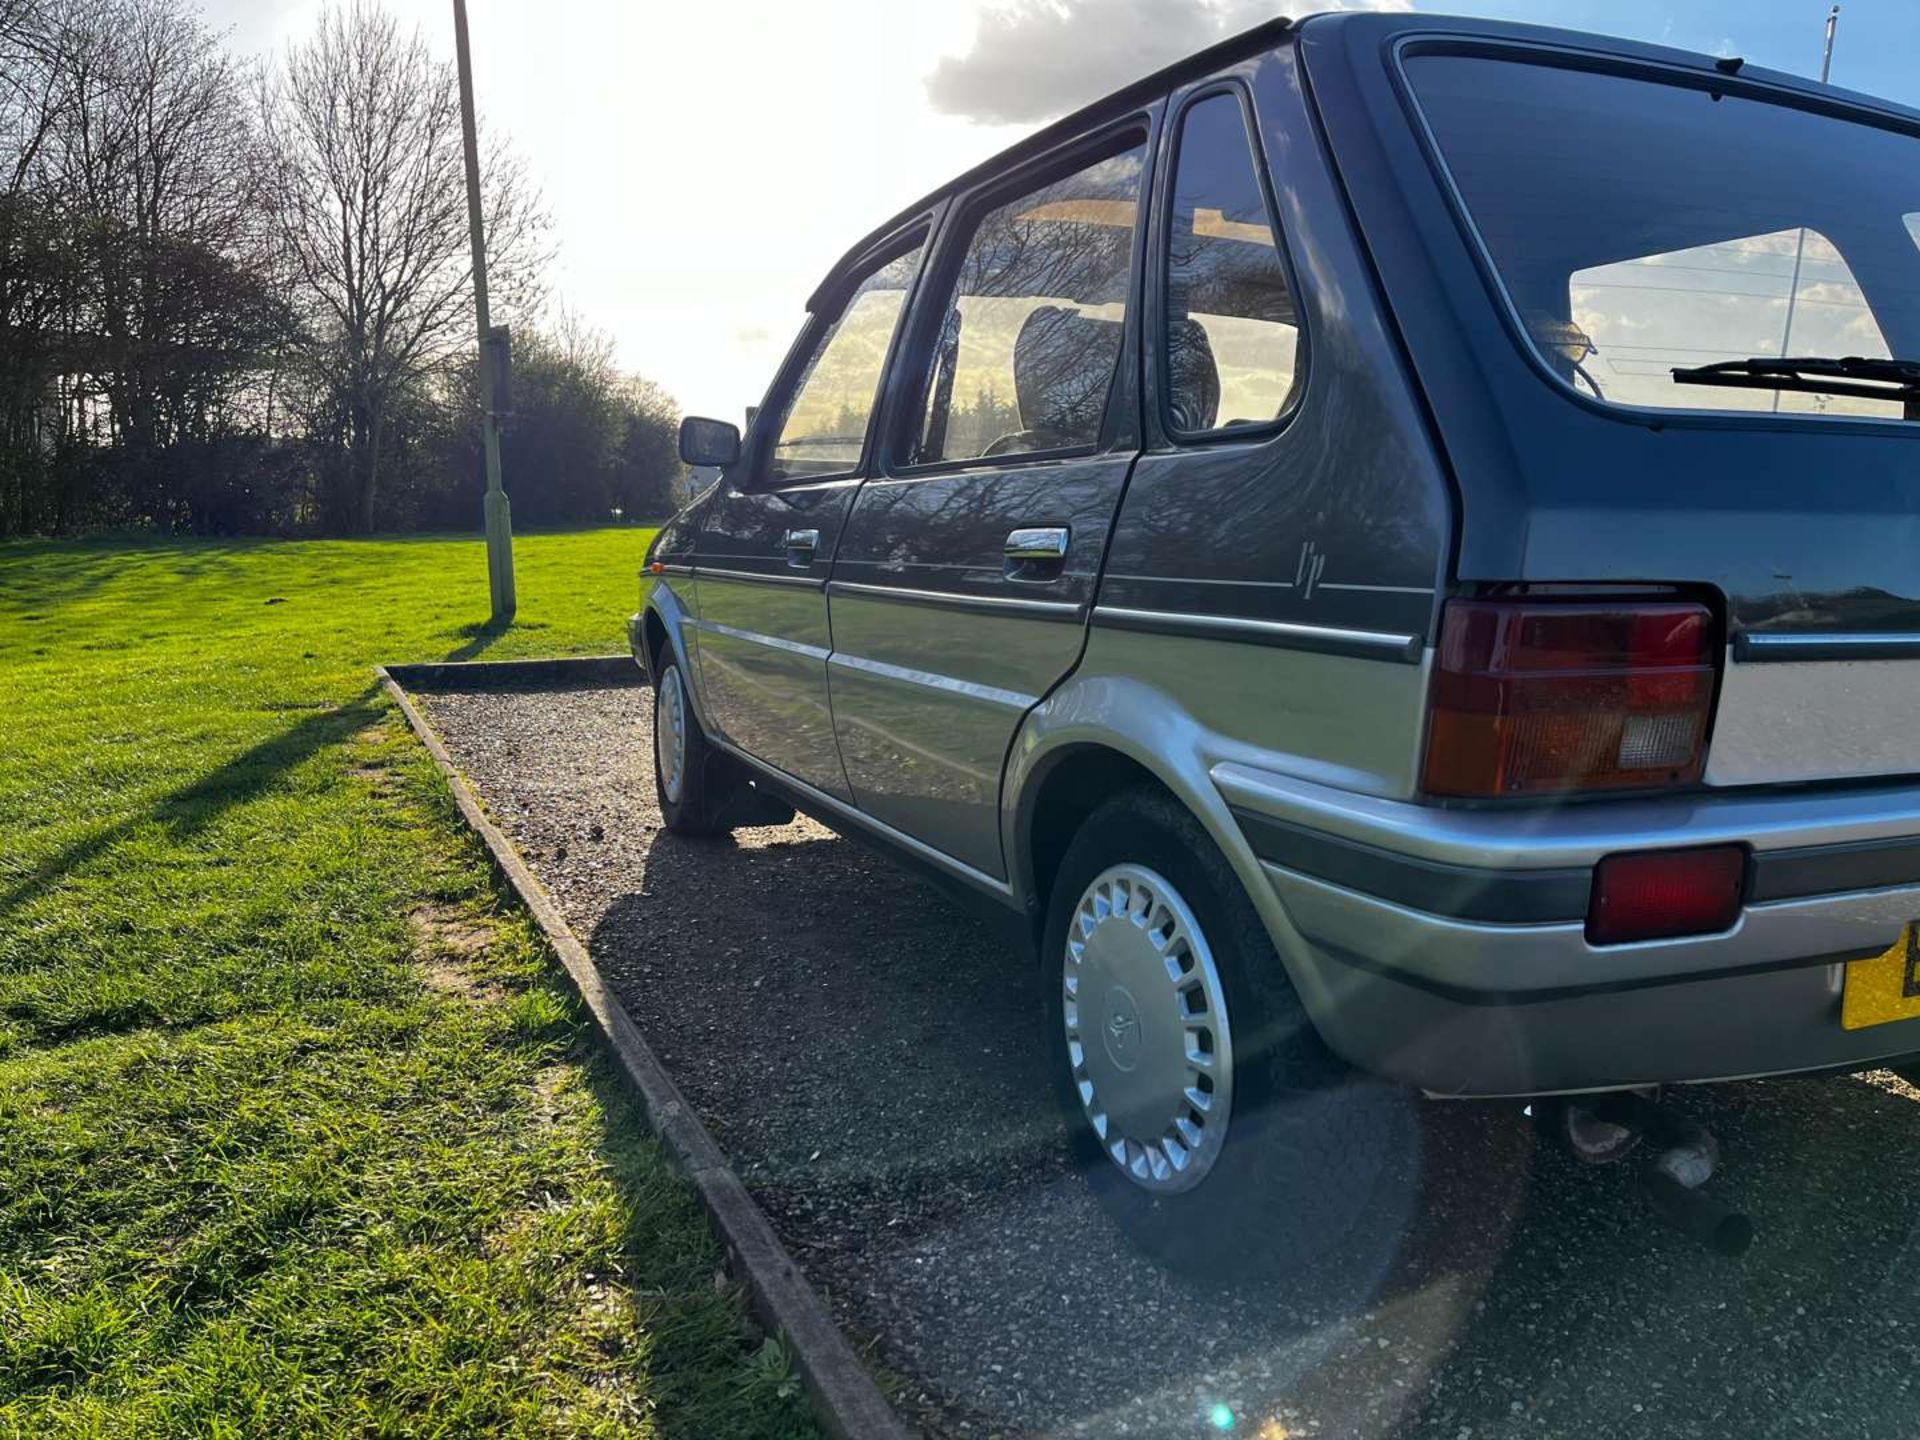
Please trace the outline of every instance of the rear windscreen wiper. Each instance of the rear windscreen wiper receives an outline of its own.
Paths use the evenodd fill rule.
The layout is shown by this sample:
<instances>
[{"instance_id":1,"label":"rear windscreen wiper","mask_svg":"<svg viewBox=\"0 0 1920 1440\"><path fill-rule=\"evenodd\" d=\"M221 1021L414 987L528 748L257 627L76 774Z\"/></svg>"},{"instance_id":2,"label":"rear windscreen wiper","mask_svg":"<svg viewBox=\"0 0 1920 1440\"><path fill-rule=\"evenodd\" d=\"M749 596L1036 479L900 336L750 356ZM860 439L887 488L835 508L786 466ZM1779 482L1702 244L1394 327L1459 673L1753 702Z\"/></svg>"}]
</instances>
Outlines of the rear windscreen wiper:
<instances>
[{"instance_id":1,"label":"rear windscreen wiper","mask_svg":"<svg viewBox=\"0 0 1920 1440\"><path fill-rule=\"evenodd\" d=\"M1920 401L1920 360L1854 357L1753 357L1694 367L1673 367L1671 374L1676 383L1769 389L1866 398Z\"/></svg>"}]
</instances>

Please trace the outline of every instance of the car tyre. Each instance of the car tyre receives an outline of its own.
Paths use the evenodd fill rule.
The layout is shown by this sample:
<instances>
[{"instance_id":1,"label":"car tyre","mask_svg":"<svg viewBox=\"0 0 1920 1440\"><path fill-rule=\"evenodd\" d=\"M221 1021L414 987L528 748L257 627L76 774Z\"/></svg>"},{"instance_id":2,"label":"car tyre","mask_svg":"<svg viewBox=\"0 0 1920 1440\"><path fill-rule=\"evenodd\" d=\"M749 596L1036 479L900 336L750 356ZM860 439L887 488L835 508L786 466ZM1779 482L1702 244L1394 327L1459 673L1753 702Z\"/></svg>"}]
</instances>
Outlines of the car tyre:
<instances>
[{"instance_id":1,"label":"car tyre","mask_svg":"<svg viewBox=\"0 0 1920 1440\"><path fill-rule=\"evenodd\" d=\"M1088 817L1069 846L1053 883L1041 950L1055 1089L1076 1162L1102 1206L1142 1250L1176 1276L1205 1285L1296 1276L1326 1264L1365 1267L1362 1286L1384 1274L1412 1208L1418 1144L1413 1097L1406 1091L1361 1077L1331 1052L1316 1032L1239 878L1190 811L1165 792L1144 787L1114 796ZM1201 1177L1184 1188L1158 1187L1112 1153L1120 1124L1097 1111L1100 1101L1092 1051L1115 1023L1099 1018L1104 996L1088 993L1086 973L1077 999L1069 995L1068 974L1077 967L1070 941L1091 948L1089 894L1109 876L1143 875L1172 893L1212 961L1209 988L1221 1004L1230 1041L1230 1097L1224 1132ZM1120 987L1105 992L1139 1016L1144 1046L1156 1024L1186 1025L1185 999L1176 1012ZM1204 1124L1187 1160L1192 1168L1206 1145ZM1189 1054L1209 1043L1190 1030L1185 1043ZM1127 1036L1136 1016L1119 1014L1120 1033Z\"/></svg>"},{"instance_id":2,"label":"car tyre","mask_svg":"<svg viewBox=\"0 0 1920 1440\"><path fill-rule=\"evenodd\" d=\"M795 817L792 807L755 786L740 763L711 744L700 727L677 655L668 650L660 661L654 689L653 724L653 755L656 796L667 829L676 835L707 838L730 833L737 827L786 824Z\"/></svg>"}]
</instances>

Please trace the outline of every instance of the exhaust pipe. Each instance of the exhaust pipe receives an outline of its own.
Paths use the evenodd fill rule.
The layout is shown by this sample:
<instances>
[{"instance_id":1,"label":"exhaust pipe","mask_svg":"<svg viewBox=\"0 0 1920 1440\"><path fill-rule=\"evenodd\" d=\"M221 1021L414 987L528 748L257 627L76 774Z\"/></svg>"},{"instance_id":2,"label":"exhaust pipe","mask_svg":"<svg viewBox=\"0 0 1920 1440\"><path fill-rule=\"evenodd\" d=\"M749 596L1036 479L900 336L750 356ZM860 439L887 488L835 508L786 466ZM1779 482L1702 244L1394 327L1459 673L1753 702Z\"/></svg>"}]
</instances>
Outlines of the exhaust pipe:
<instances>
[{"instance_id":1,"label":"exhaust pipe","mask_svg":"<svg viewBox=\"0 0 1920 1440\"><path fill-rule=\"evenodd\" d=\"M1662 1219L1721 1255L1733 1257L1743 1254L1751 1245L1754 1232L1750 1219L1696 1188L1689 1188L1657 1168L1651 1167L1643 1173L1644 1186L1655 1211Z\"/></svg>"},{"instance_id":2,"label":"exhaust pipe","mask_svg":"<svg viewBox=\"0 0 1920 1440\"><path fill-rule=\"evenodd\" d=\"M1637 1093L1623 1092L1602 1097L1594 1107L1595 1113L1611 1122L1640 1130L1658 1149L1642 1173L1643 1185L1657 1214L1674 1227L1707 1245L1714 1252L1731 1257L1743 1254L1751 1245L1755 1230L1749 1218L1706 1194L1702 1188L1715 1172L1720 1158L1716 1139L1700 1122Z\"/></svg>"}]
</instances>

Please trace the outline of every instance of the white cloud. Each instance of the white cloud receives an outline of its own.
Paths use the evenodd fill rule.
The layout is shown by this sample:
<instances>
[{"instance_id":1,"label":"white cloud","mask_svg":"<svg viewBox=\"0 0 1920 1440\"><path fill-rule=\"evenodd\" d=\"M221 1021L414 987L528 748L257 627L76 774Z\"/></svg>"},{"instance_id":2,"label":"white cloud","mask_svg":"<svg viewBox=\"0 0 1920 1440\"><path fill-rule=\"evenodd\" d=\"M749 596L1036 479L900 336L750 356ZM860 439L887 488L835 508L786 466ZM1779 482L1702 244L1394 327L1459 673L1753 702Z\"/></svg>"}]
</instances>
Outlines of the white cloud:
<instances>
[{"instance_id":1,"label":"white cloud","mask_svg":"<svg viewBox=\"0 0 1920 1440\"><path fill-rule=\"evenodd\" d=\"M1044 116L1063 111L1273 14L1275 3L1322 9L1321 0L1058 0L1039 21L1040 0L943 0L705 0L698 4L637 4L630 0L469 0L480 112L525 157L555 220L554 296L615 336L621 364L665 383L689 411L734 417L756 401L802 322L804 300L847 245L919 196L1022 136L1032 119L992 127L996 114ZM327 0L197 0L239 53L269 55L310 34ZM446 0L378 0L444 58L451 58L451 12ZM975 103L1009 82L1034 92L1024 107ZM928 73L947 74L953 105L932 104ZM1006 65L1029 49L1025 78L1009 78Z\"/></svg>"},{"instance_id":2,"label":"white cloud","mask_svg":"<svg viewBox=\"0 0 1920 1440\"><path fill-rule=\"evenodd\" d=\"M1295 8L1256 0L1003 0L982 10L970 52L943 57L926 79L927 95L935 110L990 124L1032 123L1058 116L1206 46ZM1334 0L1296 7L1306 11L1333 9L1411 10L1411 0Z\"/></svg>"}]
</instances>

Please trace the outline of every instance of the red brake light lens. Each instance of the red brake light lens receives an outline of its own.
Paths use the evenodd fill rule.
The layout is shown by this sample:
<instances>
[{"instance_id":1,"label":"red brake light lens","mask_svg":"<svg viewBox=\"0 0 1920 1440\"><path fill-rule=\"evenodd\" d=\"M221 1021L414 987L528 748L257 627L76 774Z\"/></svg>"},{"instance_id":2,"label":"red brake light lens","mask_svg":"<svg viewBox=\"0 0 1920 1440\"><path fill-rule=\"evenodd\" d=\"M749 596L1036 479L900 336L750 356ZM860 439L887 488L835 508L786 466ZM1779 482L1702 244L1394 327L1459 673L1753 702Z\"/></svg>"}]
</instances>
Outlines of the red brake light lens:
<instances>
[{"instance_id":1,"label":"red brake light lens","mask_svg":"<svg viewBox=\"0 0 1920 1440\"><path fill-rule=\"evenodd\" d=\"M1609 945L1684 935L1713 933L1729 929L1739 917L1746 864L1745 850L1737 844L1681 850L1622 853L1603 857L1595 868L1586 931L1590 944Z\"/></svg>"},{"instance_id":2,"label":"red brake light lens","mask_svg":"<svg viewBox=\"0 0 1920 1440\"><path fill-rule=\"evenodd\" d=\"M1447 602L1432 689L1424 783L1433 795L1484 797L1663 786L1694 782L1701 775L1716 674L1712 616L1706 606L1692 602L1627 602L1517 598Z\"/></svg>"}]
</instances>

